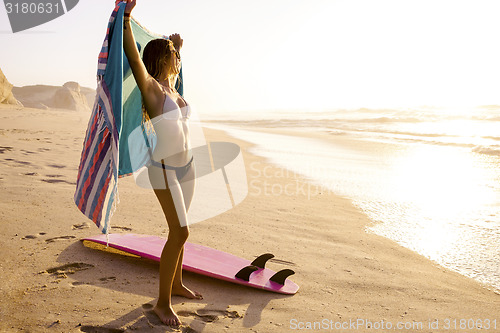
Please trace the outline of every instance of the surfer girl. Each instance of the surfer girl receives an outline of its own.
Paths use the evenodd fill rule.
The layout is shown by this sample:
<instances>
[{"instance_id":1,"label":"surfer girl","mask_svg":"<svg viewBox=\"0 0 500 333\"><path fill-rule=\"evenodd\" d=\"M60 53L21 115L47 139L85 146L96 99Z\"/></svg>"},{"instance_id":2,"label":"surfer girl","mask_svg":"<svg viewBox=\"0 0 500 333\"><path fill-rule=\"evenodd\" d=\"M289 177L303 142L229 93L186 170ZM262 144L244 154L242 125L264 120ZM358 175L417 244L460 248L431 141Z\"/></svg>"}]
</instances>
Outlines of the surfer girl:
<instances>
[{"instance_id":1,"label":"surfer girl","mask_svg":"<svg viewBox=\"0 0 500 333\"><path fill-rule=\"evenodd\" d=\"M178 295L193 299L202 299L202 295L184 286L182 279L182 265L185 243L189 235L187 214L194 192L195 171L190 142L188 122L190 111L189 105L175 89L175 85L181 66L180 52L183 42L179 34L171 34L168 39L154 39L145 46L142 60L137 48L130 24L130 15L136 4L136 0L127 0L124 19L124 50L133 73L136 82L141 92L144 106L142 111L147 123L152 124L157 138L157 143L151 156L152 165L148 167L149 178L167 221L169 232L167 241L161 255L160 268L159 296L154 310L163 323L173 326L179 325L180 321L172 307L171 296Z\"/></svg>"}]
</instances>

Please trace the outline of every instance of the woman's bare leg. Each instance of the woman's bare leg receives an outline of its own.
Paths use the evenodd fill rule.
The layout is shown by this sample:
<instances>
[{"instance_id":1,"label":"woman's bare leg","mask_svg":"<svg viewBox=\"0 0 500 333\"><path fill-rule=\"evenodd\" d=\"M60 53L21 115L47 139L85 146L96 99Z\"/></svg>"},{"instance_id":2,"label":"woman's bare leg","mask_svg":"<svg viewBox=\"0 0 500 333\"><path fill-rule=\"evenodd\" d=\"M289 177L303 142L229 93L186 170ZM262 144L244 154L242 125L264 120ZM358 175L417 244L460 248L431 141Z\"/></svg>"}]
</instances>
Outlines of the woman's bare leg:
<instances>
[{"instance_id":1,"label":"woman's bare leg","mask_svg":"<svg viewBox=\"0 0 500 333\"><path fill-rule=\"evenodd\" d=\"M173 283L172 292L173 295L177 295L193 299L202 299L203 297L199 292L191 290L185 286L182 281L182 265L183 259L184 249L183 247L180 254L177 268ZM195 168L194 161L189 170L180 181L186 212L188 211L193 198L195 185Z\"/></svg>"},{"instance_id":2,"label":"woman's bare leg","mask_svg":"<svg viewBox=\"0 0 500 333\"><path fill-rule=\"evenodd\" d=\"M187 217L181 187L173 170L166 170L159 168L150 168L150 179L158 180L161 176L164 186L157 186L162 184L157 181L154 191L159 201L167 221L169 232L167 240L161 254L160 263L160 273L159 294L158 301L154 309L161 321L168 325L178 326L181 322L172 308L171 299L173 282L179 262L179 258L184 244L188 237L189 231L185 222Z\"/></svg>"},{"instance_id":3,"label":"woman's bare leg","mask_svg":"<svg viewBox=\"0 0 500 333\"><path fill-rule=\"evenodd\" d=\"M156 194L164 212L169 226L169 232L167 241L162 251L160 262L160 273L159 294L158 301L154 309L161 320L168 325L179 325L180 321L171 306L171 300L173 281L178 265L180 255L184 244L189 234L188 227L181 227L178 218L170 191L168 190L154 190Z\"/></svg>"},{"instance_id":4,"label":"woman's bare leg","mask_svg":"<svg viewBox=\"0 0 500 333\"><path fill-rule=\"evenodd\" d=\"M164 183L167 189L155 189L154 191L161 205L169 227L169 234L160 259L160 277L159 298L154 310L162 321L168 325L179 325L180 321L173 309L171 303L171 295L179 295L191 298L201 298L200 294L191 291L182 284L182 269L183 247L189 235L189 230L187 224L187 212L193 196L194 190L194 177L192 177L193 181L179 184L174 171L170 170L162 170ZM155 176L151 172L158 173L158 170L150 170L150 176ZM194 176L194 171L189 170L188 174L192 172ZM187 174L183 179L188 179Z\"/></svg>"}]
</instances>

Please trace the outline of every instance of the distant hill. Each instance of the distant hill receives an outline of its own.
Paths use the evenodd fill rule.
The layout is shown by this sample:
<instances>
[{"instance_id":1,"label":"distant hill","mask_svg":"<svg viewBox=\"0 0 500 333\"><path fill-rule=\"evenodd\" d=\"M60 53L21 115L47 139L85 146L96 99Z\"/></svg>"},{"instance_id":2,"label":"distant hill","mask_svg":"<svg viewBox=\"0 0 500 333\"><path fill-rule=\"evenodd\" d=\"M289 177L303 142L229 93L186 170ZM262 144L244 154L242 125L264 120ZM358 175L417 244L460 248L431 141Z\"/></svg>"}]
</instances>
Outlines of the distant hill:
<instances>
[{"instance_id":1,"label":"distant hill","mask_svg":"<svg viewBox=\"0 0 500 333\"><path fill-rule=\"evenodd\" d=\"M90 111L93 105L96 91L90 88L82 87L76 82L68 82L61 86L39 85L17 87L13 87L12 92L15 98L22 103L26 107L46 109L51 108L58 108L79 111Z\"/></svg>"}]
</instances>

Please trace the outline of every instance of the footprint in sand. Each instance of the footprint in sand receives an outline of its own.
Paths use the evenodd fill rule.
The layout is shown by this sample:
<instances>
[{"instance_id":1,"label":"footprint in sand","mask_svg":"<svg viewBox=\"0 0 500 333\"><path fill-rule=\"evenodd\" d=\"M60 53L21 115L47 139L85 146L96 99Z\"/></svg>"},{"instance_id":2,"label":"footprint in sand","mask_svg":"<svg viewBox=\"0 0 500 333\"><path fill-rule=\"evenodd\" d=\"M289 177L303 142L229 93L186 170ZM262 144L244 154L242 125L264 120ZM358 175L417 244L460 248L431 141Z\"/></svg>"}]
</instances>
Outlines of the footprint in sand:
<instances>
[{"instance_id":1,"label":"footprint in sand","mask_svg":"<svg viewBox=\"0 0 500 333\"><path fill-rule=\"evenodd\" d=\"M20 239L24 240L35 239L46 234L45 232L41 232L36 235L27 235Z\"/></svg>"},{"instance_id":2,"label":"footprint in sand","mask_svg":"<svg viewBox=\"0 0 500 333\"><path fill-rule=\"evenodd\" d=\"M38 238L38 235L27 235L22 238L20 239L25 240L30 239L34 239Z\"/></svg>"},{"instance_id":3,"label":"footprint in sand","mask_svg":"<svg viewBox=\"0 0 500 333\"><path fill-rule=\"evenodd\" d=\"M65 180L59 179L42 179L40 180L48 183L66 183L72 185L76 185L76 183L74 182L70 182Z\"/></svg>"},{"instance_id":4,"label":"footprint in sand","mask_svg":"<svg viewBox=\"0 0 500 333\"><path fill-rule=\"evenodd\" d=\"M99 280L103 282L116 281L116 277L112 276L111 277L107 277L99 278Z\"/></svg>"},{"instance_id":5,"label":"footprint in sand","mask_svg":"<svg viewBox=\"0 0 500 333\"><path fill-rule=\"evenodd\" d=\"M211 309L201 309L195 312L185 311L180 311L176 313L180 316L187 317L192 316L204 322L208 323L213 322L220 319L220 317L233 319L238 318L243 318L237 311L231 311Z\"/></svg>"},{"instance_id":6,"label":"footprint in sand","mask_svg":"<svg viewBox=\"0 0 500 333\"><path fill-rule=\"evenodd\" d=\"M89 284L89 283L78 281L74 281L76 282L72 282L73 287L74 286L83 285Z\"/></svg>"},{"instance_id":7,"label":"footprint in sand","mask_svg":"<svg viewBox=\"0 0 500 333\"><path fill-rule=\"evenodd\" d=\"M26 173L21 173L21 175L32 176L38 176L39 174L35 172L28 172Z\"/></svg>"},{"instance_id":8,"label":"footprint in sand","mask_svg":"<svg viewBox=\"0 0 500 333\"><path fill-rule=\"evenodd\" d=\"M86 229L90 227L90 224L86 222L85 222L81 224L74 224L72 227L73 230L79 230Z\"/></svg>"},{"instance_id":9,"label":"footprint in sand","mask_svg":"<svg viewBox=\"0 0 500 333\"><path fill-rule=\"evenodd\" d=\"M233 319L238 318L242 318L242 315L241 315L236 311L219 310L205 309L201 309L196 312L200 316L204 316L211 315L211 316L215 315L222 316L224 317Z\"/></svg>"},{"instance_id":10,"label":"footprint in sand","mask_svg":"<svg viewBox=\"0 0 500 333\"><path fill-rule=\"evenodd\" d=\"M94 267L94 265L83 263L79 262L81 263L71 263L60 266L47 269L46 272L59 278L64 278L69 274L73 274L77 272L78 271L89 269Z\"/></svg>"},{"instance_id":11,"label":"footprint in sand","mask_svg":"<svg viewBox=\"0 0 500 333\"><path fill-rule=\"evenodd\" d=\"M55 237L44 240L48 243L54 242L58 240L64 240L77 238L74 236L58 236L60 237Z\"/></svg>"},{"instance_id":12,"label":"footprint in sand","mask_svg":"<svg viewBox=\"0 0 500 333\"><path fill-rule=\"evenodd\" d=\"M61 168L65 168L66 166L64 165L52 164L47 165L50 167L61 169Z\"/></svg>"},{"instance_id":13,"label":"footprint in sand","mask_svg":"<svg viewBox=\"0 0 500 333\"><path fill-rule=\"evenodd\" d=\"M0 154L2 154L7 151L12 151L13 149L13 147L4 146L0 146Z\"/></svg>"},{"instance_id":14,"label":"footprint in sand","mask_svg":"<svg viewBox=\"0 0 500 333\"><path fill-rule=\"evenodd\" d=\"M80 327L80 331L82 332L91 333L120 333L125 332L124 330L120 329L111 328L95 326L85 325Z\"/></svg>"},{"instance_id":15,"label":"footprint in sand","mask_svg":"<svg viewBox=\"0 0 500 333\"><path fill-rule=\"evenodd\" d=\"M126 231L132 231L132 228L128 227L118 226L112 226L111 229L116 229Z\"/></svg>"},{"instance_id":16,"label":"footprint in sand","mask_svg":"<svg viewBox=\"0 0 500 333\"><path fill-rule=\"evenodd\" d=\"M12 161L17 163L21 165L17 165L17 166L24 165L32 165L32 163L25 161L21 161L13 159L4 159L7 160Z\"/></svg>"},{"instance_id":17,"label":"footprint in sand","mask_svg":"<svg viewBox=\"0 0 500 333\"><path fill-rule=\"evenodd\" d=\"M147 311L151 310L155 307L153 305L149 303L146 303L142 305L142 308Z\"/></svg>"}]
</instances>

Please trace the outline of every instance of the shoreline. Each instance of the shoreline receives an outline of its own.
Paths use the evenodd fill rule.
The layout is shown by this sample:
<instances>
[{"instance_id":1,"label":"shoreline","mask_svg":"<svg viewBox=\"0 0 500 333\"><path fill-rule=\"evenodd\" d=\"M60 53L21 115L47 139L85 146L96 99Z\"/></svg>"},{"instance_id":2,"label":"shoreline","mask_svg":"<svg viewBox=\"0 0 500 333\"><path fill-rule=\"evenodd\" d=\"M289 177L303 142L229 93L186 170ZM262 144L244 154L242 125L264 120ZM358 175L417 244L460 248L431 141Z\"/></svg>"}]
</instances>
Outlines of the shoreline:
<instances>
[{"instance_id":1,"label":"shoreline","mask_svg":"<svg viewBox=\"0 0 500 333\"><path fill-rule=\"evenodd\" d=\"M321 184L321 190L332 191L335 195L345 197L352 203L364 199L359 194L350 192L345 185L340 185L324 177L325 170L321 166L329 163L344 163L340 160L334 162L323 159L319 165L317 159L313 165L302 162L294 161L288 158L272 157L267 150L262 139L253 139L252 134L246 134L245 130L249 133L256 133L282 135L289 136L288 140L276 137L279 142L286 140L300 146L301 149L289 149L296 152L304 149L305 144L298 140L294 141L294 138L302 138L306 140L314 139L316 141L303 141L311 145L319 145L330 144L334 147L340 147L339 151L332 150L340 156L346 152L353 155L357 158L369 156L373 159L383 158L378 155L380 151L401 150L402 144L388 141L382 142L350 137L333 135L324 131L311 131L302 127L282 128L261 127L257 126L253 128L248 126L228 126L228 135L234 135L242 140L247 139L255 143L258 148L252 149L252 153L262 156L275 165L293 169L289 172L311 176L313 184ZM464 269L465 262L455 261L455 264L448 264L441 262L439 256L432 257L431 253L426 253L425 249L411 248L412 238L395 239L374 230L380 228L384 231L385 218L379 214L367 214L370 221L366 226L365 231L385 237L422 256L428 258L433 262L467 277L471 277L494 292L500 293L500 285L497 278L491 274L495 266L491 263L487 268L480 265L473 265ZM272 151L280 152L285 148L278 143L276 148L273 147ZM477 275L483 268L491 275ZM357 207L365 214L366 203ZM221 124L222 127L216 127L213 129L224 130L225 124ZM456 253L454 259L459 261L460 253ZM314 158L320 152L316 151L310 156ZM468 254L474 256L475 251ZM335 191L339 185L340 191ZM265 137L268 141L272 137ZM489 258L495 262L490 254ZM324 147L321 152L326 152ZM290 167L289 163L294 163ZM240 135L239 130L243 131Z\"/></svg>"},{"instance_id":2,"label":"shoreline","mask_svg":"<svg viewBox=\"0 0 500 333\"><path fill-rule=\"evenodd\" d=\"M247 198L231 210L208 220L191 226L190 242L199 243L249 259L266 252L273 252L280 261L269 261L269 269L291 268L297 273L289 278L301 287L295 296L285 296L243 287L193 274L184 274L188 286L203 293L204 301L194 301L173 297L174 306L185 326L195 332L289 332L295 324L327 320L345 322L361 319L374 322L423 322L422 332L437 331L428 323L450 319L496 319L500 329L500 318L496 318L500 295L484 287L474 280L444 268L388 239L363 231L369 219L346 199L327 192L308 197L299 189L274 196L250 188ZM76 174L87 123L83 113L15 110L0 111L2 144L0 186L2 190L0 239L5 255L0 261L3 273L0 331L53 331L78 332L92 329L146 330L153 332L177 331L160 324L150 310L155 301L158 285L157 264L85 248L79 240L100 232L72 203ZM131 232L167 236L167 227L153 192L138 188L131 176L119 180L120 203L111 221L113 232ZM304 179L266 162L264 158L248 153L252 145L213 129L203 128L208 141L232 141L241 147L248 178L258 188L265 182L284 189L288 184L306 183ZM447 332L464 332L458 327ZM350 327L343 331L364 331Z\"/></svg>"}]
</instances>

